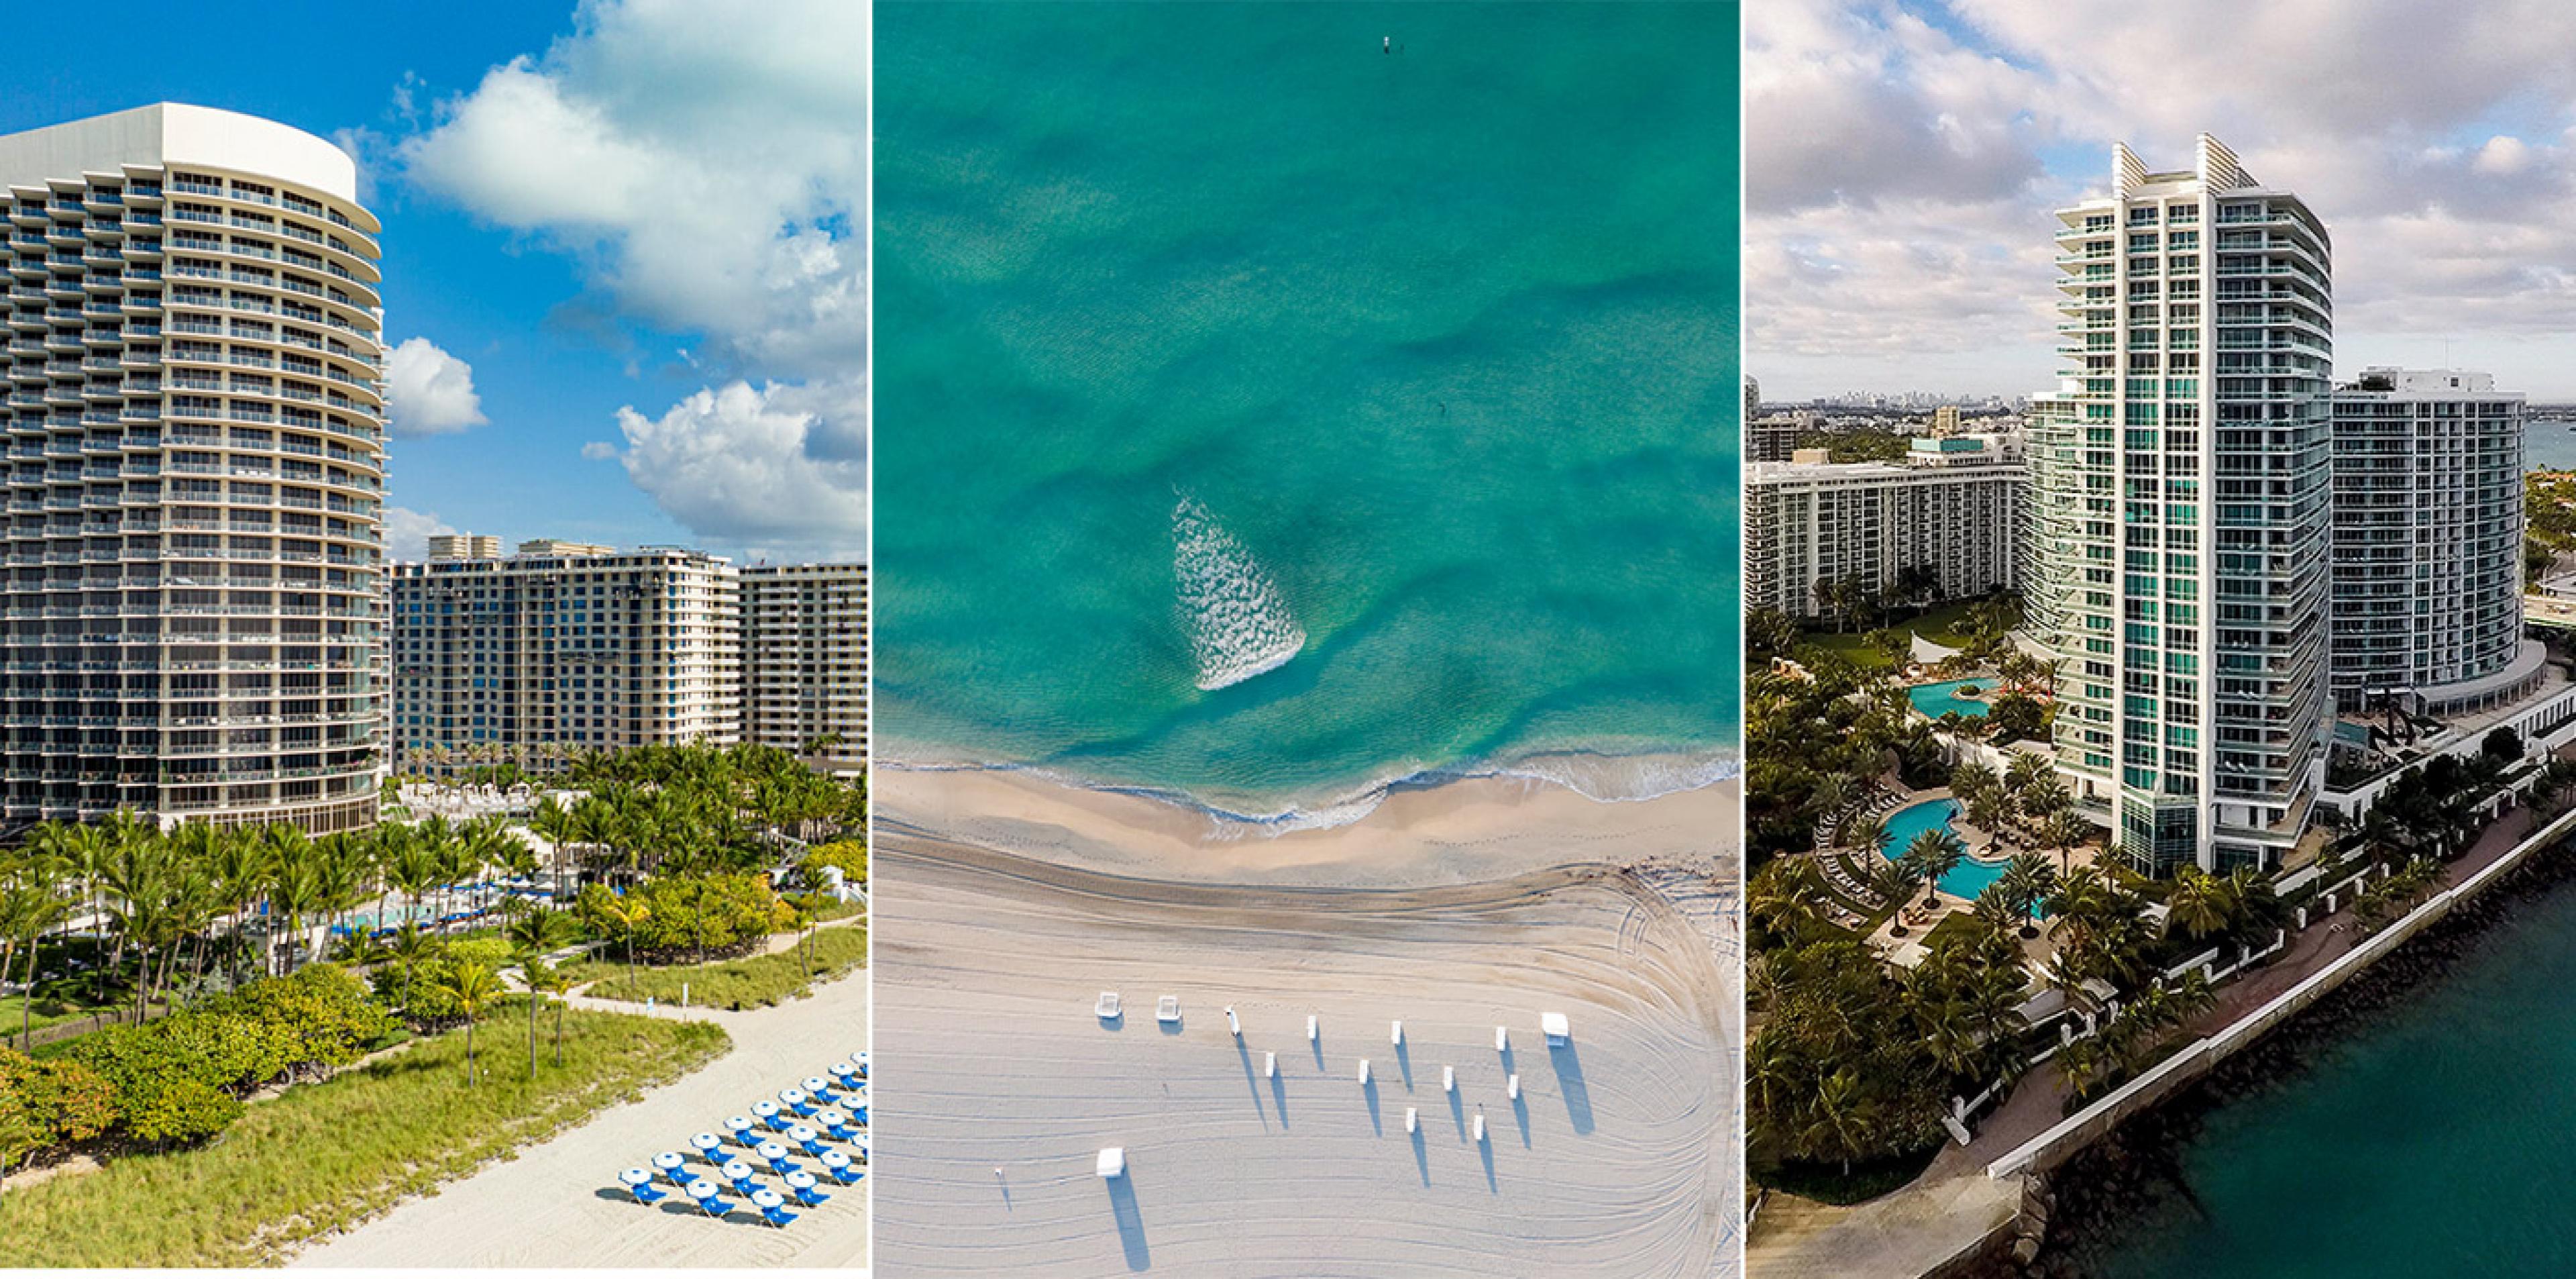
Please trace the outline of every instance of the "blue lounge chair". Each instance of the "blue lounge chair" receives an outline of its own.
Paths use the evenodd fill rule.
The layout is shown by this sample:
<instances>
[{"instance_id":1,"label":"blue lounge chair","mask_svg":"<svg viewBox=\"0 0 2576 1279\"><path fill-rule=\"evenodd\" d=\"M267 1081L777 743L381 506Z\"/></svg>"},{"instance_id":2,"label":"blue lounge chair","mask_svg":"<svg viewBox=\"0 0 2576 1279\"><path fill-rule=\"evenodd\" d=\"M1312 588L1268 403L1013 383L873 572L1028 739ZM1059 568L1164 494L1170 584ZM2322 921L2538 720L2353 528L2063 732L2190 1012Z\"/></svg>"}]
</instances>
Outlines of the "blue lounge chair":
<instances>
[{"instance_id":1,"label":"blue lounge chair","mask_svg":"<svg viewBox=\"0 0 2576 1279\"><path fill-rule=\"evenodd\" d=\"M647 1206L653 1205L668 1197L670 1192L656 1188L649 1181L629 1187L637 1201Z\"/></svg>"},{"instance_id":2,"label":"blue lounge chair","mask_svg":"<svg viewBox=\"0 0 2576 1279\"><path fill-rule=\"evenodd\" d=\"M695 1201L698 1207L710 1217L720 1219L729 1214L731 1205L717 1196L711 1196Z\"/></svg>"},{"instance_id":3,"label":"blue lounge chair","mask_svg":"<svg viewBox=\"0 0 2576 1279\"><path fill-rule=\"evenodd\" d=\"M832 1123L826 1126L825 1131L829 1136L838 1141L847 1142L855 1140L855 1130L842 1123Z\"/></svg>"},{"instance_id":4,"label":"blue lounge chair","mask_svg":"<svg viewBox=\"0 0 2576 1279\"><path fill-rule=\"evenodd\" d=\"M799 1214L786 1212L783 1207L766 1207L761 1209L762 1214L773 1227L783 1229L799 1218Z\"/></svg>"},{"instance_id":5,"label":"blue lounge chair","mask_svg":"<svg viewBox=\"0 0 2576 1279\"><path fill-rule=\"evenodd\" d=\"M827 1168L827 1172L842 1185L851 1186L859 1184L865 1176L865 1172L853 1166L844 1165L839 1167Z\"/></svg>"},{"instance_id":6,"label":"blue lounge chair","mask_svg":"<svg viewBox=\"0 0 2576 1279\"><path fill-rule=\"evenodd\" d=\"M732 1180L730 1184L735 1192L747 1198L755 1194L759 1188L756 1182L747 1177Z\"/></svg>"},{"instance_id":7,"label":"blue lounge chair","mask_svg":"<svg viewBox=\"0 0 2576 1279\"><path fill-rule=\"evenodd\" d=\"M808 1207L818 1207L829 1200L830 1196L820 1190L809 1187L799 1187L794 1189L794 1194L798 1201Z\"/></svg>"}]
</instances>

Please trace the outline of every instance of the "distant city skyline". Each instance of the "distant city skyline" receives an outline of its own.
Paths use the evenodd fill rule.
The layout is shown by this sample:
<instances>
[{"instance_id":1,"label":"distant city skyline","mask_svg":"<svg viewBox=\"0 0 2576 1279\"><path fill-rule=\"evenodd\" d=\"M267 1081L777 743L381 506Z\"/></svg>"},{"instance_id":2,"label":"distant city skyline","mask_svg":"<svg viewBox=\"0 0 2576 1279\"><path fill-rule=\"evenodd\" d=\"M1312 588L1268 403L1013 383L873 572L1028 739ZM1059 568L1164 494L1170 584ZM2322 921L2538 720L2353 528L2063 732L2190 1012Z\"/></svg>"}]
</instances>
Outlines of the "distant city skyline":
<instances>
[{"instance_id":1,"label":"distant city skyline","mask_svg":"<svg viewBox=\"0 0 2576 1279\"><path fill-rule=\"evenodd\" d=\"M2247 8L2208 0L2109 10L1977 0L1892 4L1791 0L1746 8L1746 365L1771 403L1810 400L1861 385L1938 386L2014 398L2054 386L2048 211L2108 188L2110 144L2124 140L2145 155L2185 155L2197 131L2221 133L2260 179L2305 192L2334 237L2338 379L2371 365L2479 369L2538 403L2576 402L2576 102L2555 88L2576 78L2576 12L2545 4L2439 16L2308 2Z\"/></svg>"}]
</instances>

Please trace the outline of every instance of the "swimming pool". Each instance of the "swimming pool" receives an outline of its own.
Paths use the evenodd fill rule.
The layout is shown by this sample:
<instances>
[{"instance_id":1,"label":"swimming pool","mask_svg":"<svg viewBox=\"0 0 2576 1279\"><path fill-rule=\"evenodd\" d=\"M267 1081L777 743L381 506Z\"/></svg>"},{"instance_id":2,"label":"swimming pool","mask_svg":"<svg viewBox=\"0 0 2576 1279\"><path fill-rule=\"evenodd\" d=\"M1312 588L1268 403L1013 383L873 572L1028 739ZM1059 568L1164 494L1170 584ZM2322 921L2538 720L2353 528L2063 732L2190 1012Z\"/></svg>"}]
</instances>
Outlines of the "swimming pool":
<instances>
[{"instance_id":1,"label":"swimming pool","mask_svg":"<svg viewBox=\"0 0 2576 1279\"><path fill-rule=\"evenodd\" d=\"M1881 853L1891 861L1898 860L1917 835L1929 829L1947 829L1966 846L1953 821L1961 807L1954 798L1922 801L1895 811L1883 820L1888 837ZM1939 890L1972 902L2002 874L2002 865L1984 863L1965 857L1955 868L1939 878Z\"/></svg>"},{"instance_id":2,"label":"swimming pool","mask_svg":"<svg viewBox=\"0 0 2576 1279\"><path fill-rule=\"evenodd\" d=\"M1962 698L1958 694L1961 689L1972 688L1991 696L1998 681L1990 677L1984 677L1931 683L1914 686L1908 690L1908 697L1916 708L1928 717L1936 720L1946 713L1956 713L1965 718L1984 718L1991 707L1985 702Z\"/></svg>"}]
</instances>

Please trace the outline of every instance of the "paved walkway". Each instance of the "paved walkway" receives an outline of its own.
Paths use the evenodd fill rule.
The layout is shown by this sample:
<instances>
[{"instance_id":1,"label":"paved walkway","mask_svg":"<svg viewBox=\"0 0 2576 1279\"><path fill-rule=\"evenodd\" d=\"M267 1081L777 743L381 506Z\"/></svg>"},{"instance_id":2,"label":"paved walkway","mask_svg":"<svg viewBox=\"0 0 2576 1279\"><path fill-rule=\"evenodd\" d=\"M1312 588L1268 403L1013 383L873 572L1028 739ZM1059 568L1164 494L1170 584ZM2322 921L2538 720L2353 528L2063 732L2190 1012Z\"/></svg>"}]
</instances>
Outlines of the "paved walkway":
<instances>
[{"instance_id":1,"label":"paved walkway","mask_svg":"<svg viewBox=\"0 0 2576 1279\"><path fill-rule=\"evenodd\" d=\"M351 1232L307 1248L290 1264L306 1267L687 1267L692 1268L861 1267L868 1258L869 1220L865 1186L836 1190L834 1200L782 1231L733 1219L715 1221L669 1203L647 1210L614 1188L618 1170L645 1164L660 1150L683 1150L693 1133L719 1128L722 1119L867 1045L869 974L864 969L777 1007L742 1012L662 1009L655 1014L708 1021L723 1027L734 1039L731 1051L699 1070L425 1198L411 1200ZM575 1005L633 1014L637 1004L576 998Z\"/></svg>"}]
</instances>

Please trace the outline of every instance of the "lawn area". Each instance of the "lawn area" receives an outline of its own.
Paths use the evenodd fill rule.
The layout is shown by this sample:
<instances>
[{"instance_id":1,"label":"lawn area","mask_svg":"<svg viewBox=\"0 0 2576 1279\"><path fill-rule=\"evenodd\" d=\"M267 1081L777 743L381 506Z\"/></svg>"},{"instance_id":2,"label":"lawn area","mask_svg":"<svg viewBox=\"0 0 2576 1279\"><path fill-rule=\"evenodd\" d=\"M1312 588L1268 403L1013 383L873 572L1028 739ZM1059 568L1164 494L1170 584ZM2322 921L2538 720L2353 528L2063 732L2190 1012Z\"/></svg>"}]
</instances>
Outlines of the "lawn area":
<instances>
[{"instance_id":1,"label":"lawn area","mask_svg":"<svg viewBox=\"0 0 2576 1279\"><path fill-rule=\"evenodd\" d=\"M94 1007L85 999L68 997L54 989L46 989L35 997L31 1026L37 1033L62 1022L87 1022L92 1015ZM13 994L0 997L0 1045L18 1047L22 1025L27 1024L27 997ZM104 1009L107 1020L114 1021L121 1015L130 1018L132 1011L131 999L113 998Z\"/></svg>"},{"instance_id":2,"label":"lawn area","mask_svg":"<svg viewBox=\"0 0 2576 1279\"><path fill-rule=\"evenodd\" d=\"M1961 630L1977 600L1966 600L1938 606L1919 615L1890 622L1890 628L1913 633L1944 647L1962 647L1968 642ZM1823 631L1805 632L1798 638L1801 646L1836 654L1863 670L1886 670L1894 668L1894 661L1868 644L1865 629L1842 634ZM2017 610L2013 620L2018 623Z\"/></svg>"},{"instance_id":3,"label":"lawn area","mask_svg":"<svg viewBox=\"0 0 2576 1279\"><path fill-rule=\"evenodd\" d=\"M868 938L864 924L820 928L812 939L813 974L808 975L806 952L801 946L775 954L697 965L640 968L630 981L622 965L592 961L579 967L575 976L597 969L603 978L583 993L596 998L642 1002L679 1003L686 983L690 1005L735 1010L770 1006L805 994L815 980L835 976L864 965Z\"/></svg>"},{"instance_id":4,"label":"lawn area","mask_svg":"<svg viewBox=\"0 0 2576 1279\"><path fill-rule=\"evenodd\" d=\"M0 1267L238 1267L274 1264L301 1240L350 1226L523 1145L534 1143L607 1107L695 1069L728 1049L729 1037L713 1024L584 1011L565 1017L564 1066L552 1065L550 1036L533 1080L508 1005L497 1009L478 1031L479 1084L465 1084L463 1032L446 1033L372 1064L254 1105L215 1145L169 1153L121 1155L101 1170L8 1189L0 1204Z\"/></svg>"}]
</instances>

